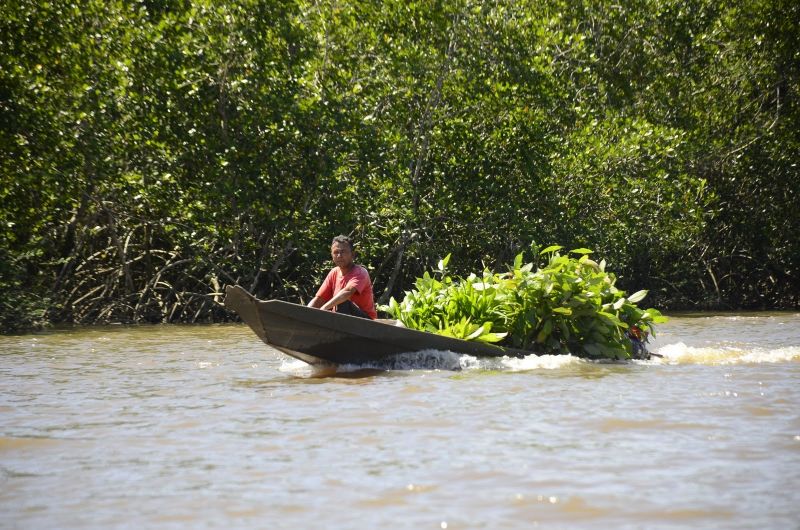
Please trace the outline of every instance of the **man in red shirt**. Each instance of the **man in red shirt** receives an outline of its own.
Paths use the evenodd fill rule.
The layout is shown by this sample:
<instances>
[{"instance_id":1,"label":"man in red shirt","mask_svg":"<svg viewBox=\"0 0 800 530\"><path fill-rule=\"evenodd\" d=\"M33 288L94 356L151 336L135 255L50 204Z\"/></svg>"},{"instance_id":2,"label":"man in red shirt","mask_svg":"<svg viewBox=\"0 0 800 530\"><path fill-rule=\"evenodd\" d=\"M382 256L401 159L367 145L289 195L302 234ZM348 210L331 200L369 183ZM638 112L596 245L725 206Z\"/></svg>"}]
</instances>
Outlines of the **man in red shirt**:
<instances>
[{"instance_id":1,"label":"man in red shirt","mask_svg":"<svg viewBox=\"0 0 800 530\"><path fill-rule=\"evenodd\" d=\"M332 240L331 253L333 261L336 266L329 273L313 299L308 303L309 307L319 308L371 319L377 318L374 302L372 286L367 270L363 267L354 263L354 252L352 240L346 236L337 236Z\"/></svg>"}]
</instances>

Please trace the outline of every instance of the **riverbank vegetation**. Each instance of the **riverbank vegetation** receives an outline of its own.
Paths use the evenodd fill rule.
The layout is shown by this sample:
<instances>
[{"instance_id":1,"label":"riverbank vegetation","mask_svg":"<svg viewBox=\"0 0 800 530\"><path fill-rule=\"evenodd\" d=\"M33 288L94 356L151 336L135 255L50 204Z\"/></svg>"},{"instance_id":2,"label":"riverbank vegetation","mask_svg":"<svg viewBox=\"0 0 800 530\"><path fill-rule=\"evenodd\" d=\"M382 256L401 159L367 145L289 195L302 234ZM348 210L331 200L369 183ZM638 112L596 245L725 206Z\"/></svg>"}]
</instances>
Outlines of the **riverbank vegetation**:
<instances>
[{"instance_id":1,"label":"riverbank vegetation","mask_svg":"<svg viewBox=\"0 0 800 530\"><path fill-rule=\"evenodd\" d=\"M708 0L646 0L617 4L580 0L475 2L471 0L342 2L330 0L139 1L87 0L72 3L20 0L0 5L0 328L8 332L53 322L193 322L231 319L220 303L225 284L238 283L260 297L308 301L329 266L330 237L342 232L356 237L360 261L370 269L380 304L398 296L448 253L452 274L501 268L534 241L554 241L568 248L589 247L604 257L625 291L649 290L649 303L662 309L795 308L800 304L800 219L798 208L800 133L800 5L786 0L744 0L725 4Z\"/></svg>"}]
</instances>

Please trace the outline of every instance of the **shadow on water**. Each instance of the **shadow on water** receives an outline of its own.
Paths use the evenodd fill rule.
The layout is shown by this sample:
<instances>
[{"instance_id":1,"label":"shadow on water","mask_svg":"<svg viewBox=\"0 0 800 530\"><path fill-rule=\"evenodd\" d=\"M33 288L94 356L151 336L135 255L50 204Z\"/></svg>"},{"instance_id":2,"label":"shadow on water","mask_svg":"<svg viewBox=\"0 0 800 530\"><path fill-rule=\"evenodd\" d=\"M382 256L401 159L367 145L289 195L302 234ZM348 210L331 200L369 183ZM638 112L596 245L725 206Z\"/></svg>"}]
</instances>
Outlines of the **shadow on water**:
<instances>
[{"instance_id":1,"label":"shadow on water","mask_svg":"<svg viewBox=\"0 0 800 530\"><path fill-rule=\"evenodd\" d=\"M350 371L334 371L333 373L317 374L316 377L351 379L361 379L384 375L390 375L389 370L377 368L358 368Z\"/></svg>"},{"instance_id":2,"label":"shadow on water","mask_svg":"<svg viewBox=\"0 0 800 530\"><path fill-rule=\"evenodd\" d=\"M394 372L386 369L370 368L356 368L345 371L338 371L338 367L318 367L307 365L301 367L294 367L290 370L284 369L280 370L283 376L279 378L261 379L240 379L236 381L235 386L250 388L277 388L294 385L320 384L333 382L354 383L365 382L376 377L387 378L402 376L402 372Z\"/></svg>"}]
</instances>

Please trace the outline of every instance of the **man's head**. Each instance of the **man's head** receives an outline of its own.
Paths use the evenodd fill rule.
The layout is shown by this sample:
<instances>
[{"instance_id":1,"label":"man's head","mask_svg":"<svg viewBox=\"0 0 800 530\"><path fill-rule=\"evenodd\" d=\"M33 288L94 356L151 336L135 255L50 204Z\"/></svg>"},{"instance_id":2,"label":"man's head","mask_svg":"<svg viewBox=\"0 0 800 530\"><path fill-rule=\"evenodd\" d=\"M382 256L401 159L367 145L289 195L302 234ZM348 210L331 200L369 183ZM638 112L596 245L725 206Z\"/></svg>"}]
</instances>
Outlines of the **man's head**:
<instances>
[{"instance_id":1,"label":"man's head","mask_svg":"<svg viewBox=\"0 0 800 530\"><path fill-rule=\"evenodd\" d=\"M348 271L352 267L354 259L354 250L352 241L348 236L340 235L333 238L331 246L331 255L335 265L344 271Z\"/></svg>"}]
</instances>

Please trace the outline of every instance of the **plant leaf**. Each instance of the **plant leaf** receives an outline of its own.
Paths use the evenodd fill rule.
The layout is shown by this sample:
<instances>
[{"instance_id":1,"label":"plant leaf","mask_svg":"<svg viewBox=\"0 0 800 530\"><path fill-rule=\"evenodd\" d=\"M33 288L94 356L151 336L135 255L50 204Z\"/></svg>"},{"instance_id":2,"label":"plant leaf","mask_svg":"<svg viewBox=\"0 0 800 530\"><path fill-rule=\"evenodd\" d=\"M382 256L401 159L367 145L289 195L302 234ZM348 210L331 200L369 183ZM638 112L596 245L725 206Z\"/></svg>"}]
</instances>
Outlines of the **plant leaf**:
<instances>
[{"instance_id":1,"label":"plant leaf","mask_svg":"<svg viewBox=\"0 0 800 530\"><path fill-rule=\"evenodd\" d=\"M640 301L645 298L649 291L645 290L640 290L628 297L628 301L632 303L636 303Z\"/></svg>"},{"instance_id":2,"label":"plant leaf","mask_svg":"<svg viewBox=\"0 0 800 530\"><path fill-rule=\"evenodd\" d=\"M557 245L551 245L539 252L540 256L541 255L552 252L555 252L563 248L563 246Z\"/></svg>"}]
</instances>

